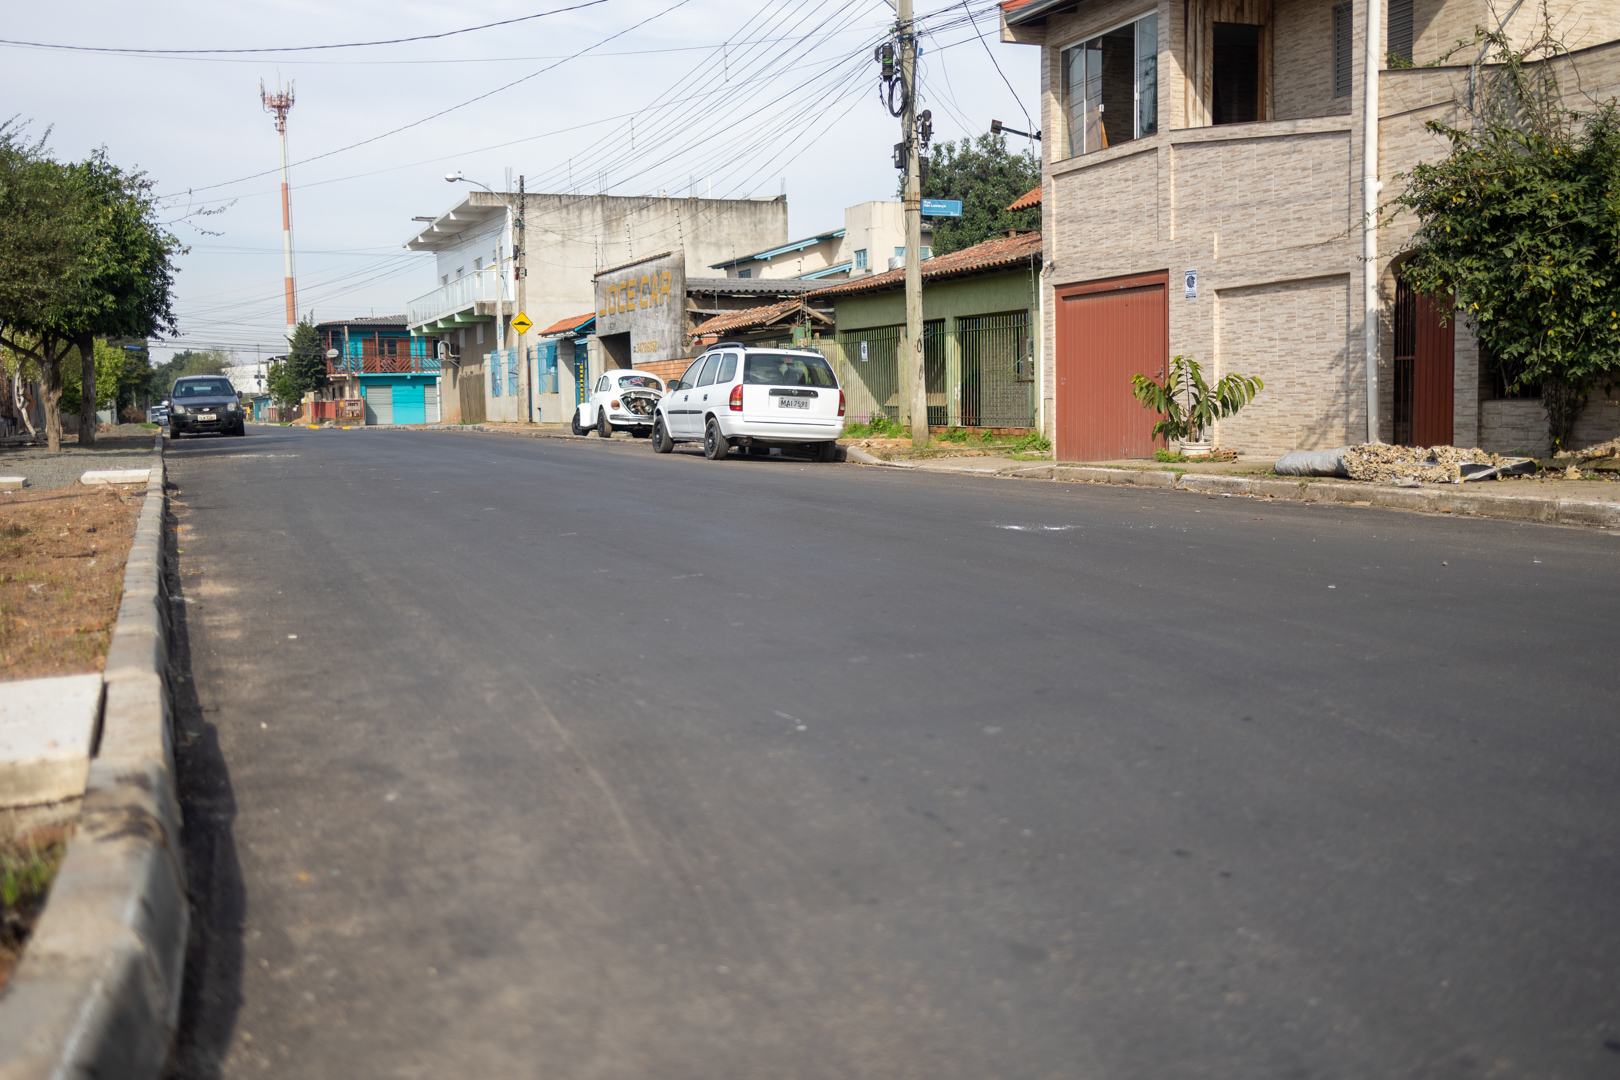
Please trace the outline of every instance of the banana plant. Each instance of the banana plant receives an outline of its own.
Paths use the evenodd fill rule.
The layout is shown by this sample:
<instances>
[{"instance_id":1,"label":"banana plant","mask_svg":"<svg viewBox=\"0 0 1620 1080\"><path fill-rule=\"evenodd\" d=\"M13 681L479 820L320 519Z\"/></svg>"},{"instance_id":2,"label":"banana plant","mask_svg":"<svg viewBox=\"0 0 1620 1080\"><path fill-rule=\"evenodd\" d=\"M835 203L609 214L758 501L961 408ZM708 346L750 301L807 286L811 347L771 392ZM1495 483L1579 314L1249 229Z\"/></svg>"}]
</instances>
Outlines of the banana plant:
<instances>
[{"instance_id":1,"label":"banana plant","mask_svg":"<svg viewBox=\"0 0 1620 1080\"><path fill-rule=\"evenodd\" d=\"M1261 378L1232 374L1225 375L1212 386L1205 381L1199 364L1191 358L1178 355L1171 359L1166 380L1162 384L1144 375L1138 374L1132 378L1132 394L1145 408L1160 414L1162 418L1154 425L1153 435L1180 442L1196 442L1216 420L1233 415L1252 401L1264 387Z\"/></svg>"}]
</instances>

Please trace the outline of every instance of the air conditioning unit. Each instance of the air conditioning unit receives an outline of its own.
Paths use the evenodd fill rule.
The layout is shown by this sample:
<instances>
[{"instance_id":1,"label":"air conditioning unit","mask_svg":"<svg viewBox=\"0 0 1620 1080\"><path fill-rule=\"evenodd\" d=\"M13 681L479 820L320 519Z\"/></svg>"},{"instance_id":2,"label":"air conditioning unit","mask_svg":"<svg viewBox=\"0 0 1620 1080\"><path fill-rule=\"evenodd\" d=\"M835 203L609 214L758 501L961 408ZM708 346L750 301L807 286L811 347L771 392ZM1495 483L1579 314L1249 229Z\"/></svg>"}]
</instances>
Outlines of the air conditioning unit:
<instances>
[{"instance_id":1,"label":"air conditioning unit","mask_svg":"<svg viewBox=\"0 0 1620 1080\"><path fill-rule=\"evenodd\" d=\"M887 266L889 270L901 269L905 266L906 260L904 256L894 256L889 258Z\"/></svg>"}]
</instances>

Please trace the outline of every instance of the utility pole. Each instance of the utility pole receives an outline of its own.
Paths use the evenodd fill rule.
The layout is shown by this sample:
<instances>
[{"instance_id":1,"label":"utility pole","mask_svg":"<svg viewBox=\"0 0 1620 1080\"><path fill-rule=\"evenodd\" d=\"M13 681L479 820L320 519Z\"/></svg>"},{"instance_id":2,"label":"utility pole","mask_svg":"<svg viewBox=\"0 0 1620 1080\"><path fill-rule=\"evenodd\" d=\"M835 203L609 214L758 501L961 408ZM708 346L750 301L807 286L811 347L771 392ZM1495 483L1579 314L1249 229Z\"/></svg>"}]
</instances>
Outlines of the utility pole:
<instances>
[{"instance_id":1,"label":"utility pole","mask_svg":"<svg viewBox=\"0 0 1620 1080\"><path fill-rule=\"evenodd\" d=\"M902 423L909 418L914 446L925 446L929 441L926 374L921 295L921 188L922 152L929 135L928 113L923 113L920 127L916 91L917 38L914 32L912 0L898 0L896 33L899 55L898 72L895 61L895 42L878 46L875 56L881 67L881 77L887 85L886 108L901 120L902 141L895 146L895 165L906 173L902 191L906 240L904 260L906 324L905 344L898 359ZM897 89L901 99L897 109L895 99Z\"/></svg>"},{"instance_id":2,"label":"utility pole","mask_svg":"<svg viewBox=\"0 0 1620 1080\"><path fill-rule=\"evenodd\" d=\"M266 111L274 114L276 129L279 135L281 156L281 197L283 214L284 280L286 318L286 337L291 343L297 324L290 208L289 161L287 139L287 115L294 103L294 83L290 81L284 91L279 88L275 94L269 93L261 79L261 101Z\"/></svg>"},{"instance_id":3,"label":"utility pole","mask_svg":"<svg viewBox=\"0 0 1620 1080\"><path fill-rule=\"evenodd\" d=\"M518 202L515 220L516 243L514 254L514 274L516 283L517 309L520 314L526 313L526 248L525 239L526 177L520 173L518 188ZM518 355L522 358L524 378L526 385L526 423L534 423L534 375L526 344L527 330L520 330L518 337Z\"/></svg>"}]
</instances>

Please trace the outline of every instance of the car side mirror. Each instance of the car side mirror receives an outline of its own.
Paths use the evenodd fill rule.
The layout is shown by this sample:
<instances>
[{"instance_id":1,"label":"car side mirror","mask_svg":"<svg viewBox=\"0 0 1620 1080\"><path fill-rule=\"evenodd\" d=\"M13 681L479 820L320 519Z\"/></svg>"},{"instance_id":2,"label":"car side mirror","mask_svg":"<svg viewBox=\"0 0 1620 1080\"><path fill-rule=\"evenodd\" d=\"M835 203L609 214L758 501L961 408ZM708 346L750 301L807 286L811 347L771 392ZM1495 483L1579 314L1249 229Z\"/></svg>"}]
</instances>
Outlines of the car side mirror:
<instances>
[{"instance_id":1,"label":"car side mirror","mask_svg":"<svg viewBox=\"0 0 1620 1080\"><path fill-rule=\"evenodd\" d=\"M667 385L666 392L672 392L684 388L684 384L679 380L671 380Z\"/></svg>"}]
</instances>

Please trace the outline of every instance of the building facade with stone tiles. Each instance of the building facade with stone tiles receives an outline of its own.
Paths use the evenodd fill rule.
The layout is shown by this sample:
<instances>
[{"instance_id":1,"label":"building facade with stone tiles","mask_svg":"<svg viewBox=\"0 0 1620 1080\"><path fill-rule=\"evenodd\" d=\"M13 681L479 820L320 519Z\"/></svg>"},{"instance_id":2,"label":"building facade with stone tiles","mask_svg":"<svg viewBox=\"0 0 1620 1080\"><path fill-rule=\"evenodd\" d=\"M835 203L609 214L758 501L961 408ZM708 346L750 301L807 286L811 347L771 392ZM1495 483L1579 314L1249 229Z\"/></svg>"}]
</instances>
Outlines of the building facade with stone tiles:
<instances>
[{"instance_id":1,"label":"building facade with stone tiles","mask_svg":"<svg viewBox=\"0 0 1620 1080\"><path fill-rule=\"evenodd\" d=\"M1232 371L1265 379L1264 393L1214 433L1220 445L1258 456L1379 439L1533 450L1540 402L1497 398L1470 327L1453 319L1445 334L1437 313L1400 295L1394 271L1416 223L1399 219L1377 231L1375 394L1369 394L1362 184L1367 0L1010 0L1002 8L1002 40L1040 47L1043 162L1042 399L1046 430L1067 460L1143 456L1153 449L1152 420L1128 394L1132 373L1161 374L1169 355L1191 355L1214 377ZM1459 122L1478 46L1455 50L1480 25L1495 29L1504 15L1486 0L1376 0L1380 31L1377 121L1379 203L1398 193L1399 173L1446 154L1446 142L1423 126L1431 119ZM1602 100L1620 91L1620 4L1598 0L1553 0L1546 14L1571 53L1558 61L1566 84ZM1620 426L1620 408L1596 395L1576 434L1595 441ZM1527 3L1505 24L1508 34L1528 40L1540 15ZM1412 357L1413 318L1421 357Z\"/></svg>"}]
</instances>

